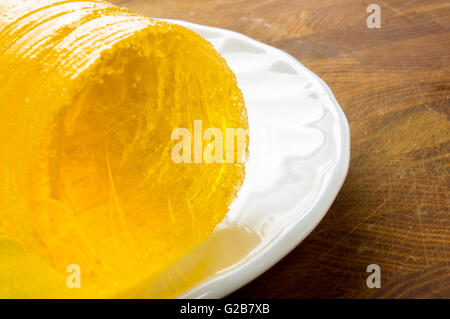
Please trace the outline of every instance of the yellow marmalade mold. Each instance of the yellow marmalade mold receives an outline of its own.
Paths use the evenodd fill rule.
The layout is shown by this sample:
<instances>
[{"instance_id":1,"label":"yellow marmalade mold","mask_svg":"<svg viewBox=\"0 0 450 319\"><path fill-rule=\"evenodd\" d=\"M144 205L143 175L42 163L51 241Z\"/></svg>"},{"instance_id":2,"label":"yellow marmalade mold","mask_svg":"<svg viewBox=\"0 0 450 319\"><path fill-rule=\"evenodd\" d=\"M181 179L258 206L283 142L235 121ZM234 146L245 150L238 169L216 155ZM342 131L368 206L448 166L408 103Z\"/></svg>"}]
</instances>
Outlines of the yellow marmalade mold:
<instances>
[{"instance_id":1,"label":"yellow marmalade mold","mask_svg":"<svg viewBox=\"0 0 450 319\"><path fill-rule=\"evenodd\" d=\"M226 128L248 128L244 102L234 75L224 60L205 39L183 27L147 18L103 1L0 0L0 297L132 297L150 286L152 281L171 264L205 240L225 215L243 180L244 163L174 163L171 158L171 150L175 142L170 139L173 129L181 127L191 129L195 120L201 120L204 128L211 127L222 129L224 137ZM78 265L81 272L81 289L68 289L67 280L74 265Z\"/></svg>"}]
</instances>

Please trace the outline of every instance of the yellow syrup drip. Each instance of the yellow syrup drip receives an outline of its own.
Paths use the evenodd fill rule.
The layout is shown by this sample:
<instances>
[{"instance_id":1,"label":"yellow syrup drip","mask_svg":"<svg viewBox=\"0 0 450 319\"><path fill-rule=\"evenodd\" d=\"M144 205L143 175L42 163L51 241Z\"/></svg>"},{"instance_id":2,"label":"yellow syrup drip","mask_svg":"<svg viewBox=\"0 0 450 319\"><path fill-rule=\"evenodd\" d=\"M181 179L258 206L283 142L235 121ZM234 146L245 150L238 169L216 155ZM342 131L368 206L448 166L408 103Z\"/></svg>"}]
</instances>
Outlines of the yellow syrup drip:
<instances>
[{"instance_id":1,"label":"yellow syrup drip","mask_svg":"<svg viewBox=\"0 0 450 319\"><path fill-rule=\"evenodd\" d=\"M235 76L211 44L195 33L180 26L147 18L103 1L20 0L16 1L0 0L0 297L134 297L149 288L162 272L205 240L224 217L244 178L244 163L174 163L170 152L175 143L170 135L176 127L192 130L194 120L201 120L204 128L219 128L225 137L226 128L249 128L242 94L237 85ZM81 289L69 289L66 284L67 267L73 264L79 265L81 272Z\"/></svg>"}]
</instances>

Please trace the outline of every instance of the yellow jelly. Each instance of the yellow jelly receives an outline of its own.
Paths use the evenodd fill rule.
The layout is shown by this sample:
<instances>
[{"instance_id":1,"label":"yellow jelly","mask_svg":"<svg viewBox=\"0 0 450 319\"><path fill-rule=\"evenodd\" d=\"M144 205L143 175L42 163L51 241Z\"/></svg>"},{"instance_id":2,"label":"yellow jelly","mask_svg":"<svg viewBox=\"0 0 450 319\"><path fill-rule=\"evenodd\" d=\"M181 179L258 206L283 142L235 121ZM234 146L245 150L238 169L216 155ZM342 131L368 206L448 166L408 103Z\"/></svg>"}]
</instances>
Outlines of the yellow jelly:
<instances>
[{"instance_id":1,"label":"yellow jelly","mask_svg":"<svg viewBox=\"0 0 450 319\"><path fill-rule=\"evenodd\" d=\"M177 25L146 18L103 1L22 0L18 1L0 0L0 297L131 297L148 288L152 281L175 261L205 240L225 215L243 180L245 163L175 163L170 156L175 143L170 137L175 128L193 129L194 120L202 120L203 129L210 127L219 128L225 137L226 128L248 128L244 102L235 77L224 60L207 41L195 33ZM67 284L69 265L77 265L81 271L81 288L69 288Z\"/></svg>"}]
</instances>

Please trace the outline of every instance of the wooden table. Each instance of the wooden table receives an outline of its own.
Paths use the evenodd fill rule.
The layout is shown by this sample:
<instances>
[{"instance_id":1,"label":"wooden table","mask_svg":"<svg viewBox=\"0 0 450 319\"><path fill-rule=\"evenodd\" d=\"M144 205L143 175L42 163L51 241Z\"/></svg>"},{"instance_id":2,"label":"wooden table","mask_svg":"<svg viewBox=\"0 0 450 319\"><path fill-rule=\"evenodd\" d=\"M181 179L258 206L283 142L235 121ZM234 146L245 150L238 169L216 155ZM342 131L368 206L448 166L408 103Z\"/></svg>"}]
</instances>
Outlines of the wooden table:
<instances>
[{"instance_id":1,"label":"wooden table","mask_svg":"<svg viewBox=\"0 0 450 319\"><path fill-rule=\"evenodd\" d=\"M235 30L288 52L327 82L346 114L351 128L351 161L348 177L334 204L322 222L310 236L279 263L263 275L230 296L236 298L343 298L390 297L397 298L450 297L450 179L450 0L380 0L374 1L344 0L117 0L111 2L129 7L147 16L178 19ZM366 284L368 264L378 264L381 268L381 289L369 289ZM371 3L377 3L381 9L381 28L368 29L366 8Z\"/></svg>"}]
</instances>

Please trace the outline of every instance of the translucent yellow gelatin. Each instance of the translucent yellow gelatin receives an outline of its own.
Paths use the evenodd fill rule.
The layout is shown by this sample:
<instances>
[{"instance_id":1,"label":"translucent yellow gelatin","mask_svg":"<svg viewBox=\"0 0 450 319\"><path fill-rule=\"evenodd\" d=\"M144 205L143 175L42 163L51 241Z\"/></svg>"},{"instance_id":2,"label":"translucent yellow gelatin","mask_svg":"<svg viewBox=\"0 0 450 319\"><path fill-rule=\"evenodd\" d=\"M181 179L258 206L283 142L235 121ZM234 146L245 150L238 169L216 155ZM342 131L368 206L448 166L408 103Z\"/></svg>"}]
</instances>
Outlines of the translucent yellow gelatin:
<instances>
[{"instance_id":1,"label":"translucent yellow gelatin","mask_svg":"<svg viewBox=\"0 0 450 319\"><path fill-rule=\"evenodd\" d=\"M133 297L150 286L152 281L175 261L201 243L224 217L243 180L244 163L175 163L170 156L175 142L170 138L173 130L180 127L192 130L194 120L202 120L204 130L209 127L219 128L225 137L226 128L248 128L245 106L234 75L224 60L205 39L183 27L147 18L102 1L0 0L0 297ZM68 266L74 264L81 268L81 288L67 287Z\"/></svg>"}]
</instances>

